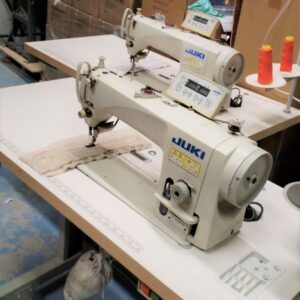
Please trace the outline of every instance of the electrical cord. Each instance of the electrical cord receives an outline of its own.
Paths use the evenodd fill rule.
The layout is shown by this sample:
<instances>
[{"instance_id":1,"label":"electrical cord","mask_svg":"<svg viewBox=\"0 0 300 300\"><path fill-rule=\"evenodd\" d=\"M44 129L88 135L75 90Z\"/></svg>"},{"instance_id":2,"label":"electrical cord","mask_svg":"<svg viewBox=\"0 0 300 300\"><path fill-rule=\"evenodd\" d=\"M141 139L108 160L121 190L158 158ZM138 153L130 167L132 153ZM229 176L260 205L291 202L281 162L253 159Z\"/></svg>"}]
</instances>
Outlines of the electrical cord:
<instances>
[{"instance_id":1,"label":"electrical cord","mask_svg":"<svg viewBox=\"0 0 300 300\"><path fill-rule=\"evenodd\" d=\"M247 206L244 217L244 221L247 222L252 222L260 220L263 214L264 210L263 205L257 202L253 202ZM260 209L260 211L258 213L257 210L252 206L255 205L259 207Z\"/></svg>"},{"instance_id":2,"label":"electrical cord","mask_svg":"<svg viewBox=\"0 0 300 300\"><path fill-rule=\"evenodd\" d=\"M235 87L231 89L233 90L232 91L236 90L238 91L238 95L234 97L231 97L230 106L233 107L241 107L243 102L243 95L241 94L241 90L239 88Z\"/></svg>"}]
</instances>

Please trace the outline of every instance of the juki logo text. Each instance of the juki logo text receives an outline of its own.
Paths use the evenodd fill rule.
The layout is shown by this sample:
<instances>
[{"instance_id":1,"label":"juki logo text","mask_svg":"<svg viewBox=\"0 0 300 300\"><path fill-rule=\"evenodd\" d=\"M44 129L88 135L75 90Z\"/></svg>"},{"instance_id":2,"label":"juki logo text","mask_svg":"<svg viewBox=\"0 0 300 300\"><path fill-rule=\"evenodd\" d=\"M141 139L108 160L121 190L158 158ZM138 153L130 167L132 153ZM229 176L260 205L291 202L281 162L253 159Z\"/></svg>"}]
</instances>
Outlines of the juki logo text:
<instances>
[{"instance_id":1,"label":"juki logo text","mask_svg":"<svg viewBox=\"0 0 300 300\"><path fill-rule=\"evenodd\" d=\"M177 145L183 149L189 152L197 157L198 159L203 160L204 160L206 154L205 151L204 151L190 143L181 138L176 139L174 136L172 139L172 143L176 144Z\"/></svg>"},{"instance_id":2,"label":"juki logo text","mask_svg":"<svg viewBox=\"0 0 300 300\"><path fill-rule=\"evenodd\" d=\"M191 49L193 48L189 48L185 50L186 53L196 57L202 60L206 59L205 58L205 54L196 50Z\"/></svg>"}]
</instances>

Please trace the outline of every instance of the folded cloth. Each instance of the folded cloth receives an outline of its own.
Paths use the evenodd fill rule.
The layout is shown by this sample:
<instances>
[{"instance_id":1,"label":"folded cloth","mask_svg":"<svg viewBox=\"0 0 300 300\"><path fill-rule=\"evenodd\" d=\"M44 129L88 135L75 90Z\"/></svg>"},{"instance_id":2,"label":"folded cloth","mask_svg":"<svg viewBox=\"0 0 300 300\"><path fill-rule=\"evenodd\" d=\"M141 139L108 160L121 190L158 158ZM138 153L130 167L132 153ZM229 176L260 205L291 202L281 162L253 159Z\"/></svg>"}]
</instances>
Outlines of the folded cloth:
<instances>
[{"instance_id":1,"label":"folded cloth","mask_svg":"<svg viewBox=\"0 0 300 300\"><path fill-rule=\"evenodd\" d=\"M84 135L60 141L45 147L44 148L21 155L20 159L42 175L53 176L60 174L81 164L87 163L96 160L115 157L119 155L148 148L152 145L141 135L135 130L129 127L107 132L99 135L95 147L88 148L84 146L89 143L88 142L87 136Z\"/></svg>"}]
</instances>

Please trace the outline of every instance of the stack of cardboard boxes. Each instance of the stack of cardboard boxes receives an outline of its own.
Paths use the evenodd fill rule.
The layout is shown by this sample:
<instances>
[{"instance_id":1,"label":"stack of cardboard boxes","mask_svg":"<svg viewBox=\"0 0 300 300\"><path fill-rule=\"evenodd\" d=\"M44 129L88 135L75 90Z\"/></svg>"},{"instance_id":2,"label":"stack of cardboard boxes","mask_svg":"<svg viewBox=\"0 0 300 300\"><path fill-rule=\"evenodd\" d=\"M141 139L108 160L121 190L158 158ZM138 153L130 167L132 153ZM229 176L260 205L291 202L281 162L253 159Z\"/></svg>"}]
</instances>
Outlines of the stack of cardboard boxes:
<instances>
[{"instance_id":1,"label":"stack of cardboard boxes","mask_svg":"<svg viewBox=\"0 0 300 300\"><path fill-rule=\"evenodd\" d=\"M75 37L106 34L111 34L121 23L122 17L125 9L128 7L134 10L141 5L141 0L48 0L47 34L48 39Z\"/></svg>"},{"instance_id":2,"label":"stack of cardboard boxes","mask_svg":"<svg viewBox=\"0 0 300 300\"><path fill-rule=\"evenodd\" d=\"M146 16L157 16L157 14L163 17L167 25L180 27L184 19L188 5L196 1L194 0L108 0L48 0L47 35L48 39L74 37L114 33L115 28L120 26L123 14L126 8L131 8L134 12L138 7L142 7L142 13Z\"/></svg>"},{"instance_id":3,"label":"stack of cardboard boxes","mask_svg":"<svg viewBox=\"0 0 300 300\"><path fill-rule=\"evenodd\" d=\"M164 20L166 24L171 26L180 27L184 20L186 12L188 6L197 0L142 0L142 12L144 16L154 16ZM156 15L159 14L159 16Z\"/></svg>"}]
</instances>

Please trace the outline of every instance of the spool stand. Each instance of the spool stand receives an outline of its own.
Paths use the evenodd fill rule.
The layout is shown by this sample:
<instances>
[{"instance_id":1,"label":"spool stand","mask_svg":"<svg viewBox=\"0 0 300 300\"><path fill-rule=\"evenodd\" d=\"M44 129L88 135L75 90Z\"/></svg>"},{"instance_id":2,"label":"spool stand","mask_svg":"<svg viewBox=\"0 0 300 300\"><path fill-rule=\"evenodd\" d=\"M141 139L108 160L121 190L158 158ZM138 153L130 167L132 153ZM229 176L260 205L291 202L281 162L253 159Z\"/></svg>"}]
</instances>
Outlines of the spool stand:
<instances>
[{"instance_id":1,"label":"spool stand","mask_svg":"<svg viewBox=\"0 0 300 300\"><path fill-rule=\"evenodd\" d=\"M253 86L255 87L264 88L267 90L275 88L278 88L285 85L287 80L292 80L291 86L287 102L286 107L284 110L285 113L291 113L291 107L296 88L300 75L300 49L298 55L298 56L296 64L293 64L293 67L291 72L281 72L280 69L280 64L277 63L273 65L274 81L270 84L260 84L257 80L257 74L252 74L247 76L245 80L248 84Z\"/></svg>"}]
</instances>

